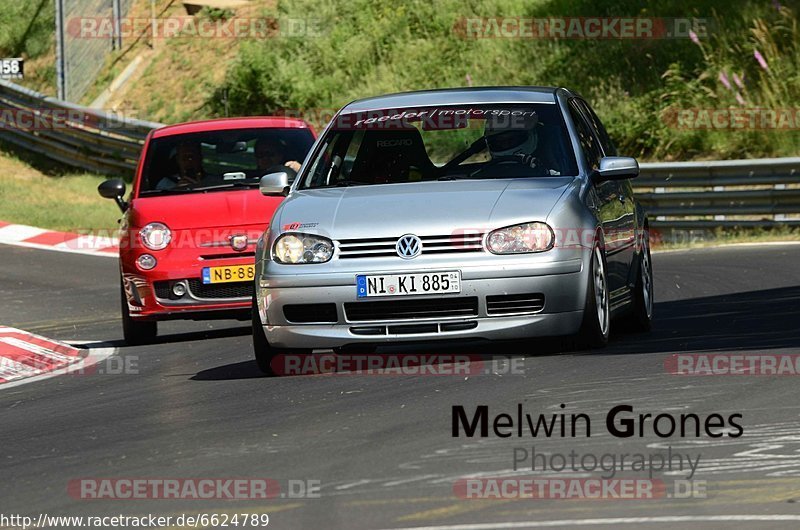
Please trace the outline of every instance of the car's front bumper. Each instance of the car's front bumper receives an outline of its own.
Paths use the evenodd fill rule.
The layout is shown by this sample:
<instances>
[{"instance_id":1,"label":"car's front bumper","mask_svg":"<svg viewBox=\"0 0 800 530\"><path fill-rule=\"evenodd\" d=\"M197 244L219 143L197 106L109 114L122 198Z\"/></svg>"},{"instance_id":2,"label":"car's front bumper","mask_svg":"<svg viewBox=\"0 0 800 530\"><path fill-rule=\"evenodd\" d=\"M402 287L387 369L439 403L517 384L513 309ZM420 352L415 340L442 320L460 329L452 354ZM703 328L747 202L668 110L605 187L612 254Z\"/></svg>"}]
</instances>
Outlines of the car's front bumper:
<instances>
[{"instance_id":1,"label":"car's front bumper","mask_svg":"<svg viewBox=\"0 0 800 530\"><path fill-rule=\"evenodd\" d=\"M496 340L571 334L579 330L587 289L586 266L580 252L568 259L556 261L534 256L529 259L501 259L497 262L482 260L476 265L467 265L463 262L441 260L423 269L413 268L414 272L461 270L461 294L358 299L356 295L356 274L353 270L308 274L276 274L268 272L260 278L258 286L259 313L268 341L277 348L327 348L358 344L378 344L456 339L483 339ZM474 311L468 315L456 315L394 318L386 319L377 314L373 317L362 314L355 318L347 308L377 300L394 301L414 300L434 304L438 300L451 299L474 300ZM533 311L499 313L488 309L487 297L540 294L545 301L540 309ZM298 323L288 320L283 307L306 304L335 304L335 321ZM409 265L401 264L394 267L360 270L359 274L394 274L409 270Z\"/></svg>"},{"instance_id":2,"label":"car's front bumper","mask_svg":"<svg viewBox=\"0 0 800 530\"><path fill-rule=\"evenodd\" d=\"M223 283L203 284L203 269L222 266L239 267L254 264L255 243L265 227L261 224L213 228L197 228L173 230L171 242L165 249L155 251L145 248L139 240L138 231L131 229L124 231L120 243L120 267L130 316L134 319L147 320L224 318L236 318L249 317L254 291L253 279ZM235 235L246 235L249 239L247 248L234 250L228 239ZM156 258L156 266L149 270L142 270L136 262L144 253ZM174 289L176 283L180 283L185 291L182 295L175 294Z\"/></svg>"},{"instance_id":3,"label":"car's front bumper","mask_svg":"<svg viewBox=\"0 0 800 530\"><path fill-rule=\"evenodd\" d=\"M213 298L206 298L194 291L200 283L200 279L175 271L167 277L161 275L156 278L141 274L124 274L122 279L131 317L144 320L193 319L224 318L240 318L252 307L252 282L248 282L226 286L235 296L222 296L218 293L212 293ZM179 298L169 294L174 283L180 283L186 286L186 294ZM242 314L233 314L238 311Z\"/></svg>"}]
</instances>

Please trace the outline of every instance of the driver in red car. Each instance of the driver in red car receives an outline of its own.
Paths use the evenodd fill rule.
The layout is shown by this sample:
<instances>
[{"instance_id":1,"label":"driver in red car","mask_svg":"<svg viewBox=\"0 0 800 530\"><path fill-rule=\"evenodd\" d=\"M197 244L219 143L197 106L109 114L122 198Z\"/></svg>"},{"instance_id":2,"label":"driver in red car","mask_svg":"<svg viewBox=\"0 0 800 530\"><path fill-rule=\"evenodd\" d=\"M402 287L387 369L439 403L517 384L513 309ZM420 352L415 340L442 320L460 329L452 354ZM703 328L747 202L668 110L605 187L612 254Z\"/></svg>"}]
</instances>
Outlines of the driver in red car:
<instances>
[{"instance_id":1,"label":"driver in red car","mask_svg":"<svg viewBox=\"0 0 800 530\"><path fill-rule=\"evenodd\" d=\"M198 142L188 140L179 143L176 148L176 154L175 156L179 173L162 178L157 184L156 189L163 190L167 190L175 188L181 188L199 184L206 179L206 174L202 165L202 153L200 145Z\"/></svg>"}]
</instances>

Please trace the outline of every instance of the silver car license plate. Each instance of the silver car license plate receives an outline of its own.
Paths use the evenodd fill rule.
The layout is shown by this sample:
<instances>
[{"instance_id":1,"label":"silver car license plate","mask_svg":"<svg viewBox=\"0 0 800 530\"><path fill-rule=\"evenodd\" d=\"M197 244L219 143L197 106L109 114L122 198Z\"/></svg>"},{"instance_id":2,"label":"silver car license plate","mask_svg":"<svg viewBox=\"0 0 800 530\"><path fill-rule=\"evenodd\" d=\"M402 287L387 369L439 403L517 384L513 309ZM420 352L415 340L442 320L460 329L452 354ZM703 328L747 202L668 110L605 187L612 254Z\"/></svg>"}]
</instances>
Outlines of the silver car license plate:
<instances>
[{"instance_id":1,"label":"silver car license plate","mask_svg":"<svg viewBox=\"0 0 800 530\"><path fill-rule=\"evenodd\" d=\"M435 272L383 275L357 275L357 298L396 296L423 295L428 294L452 294L461 292L461 271L445 271L443 272Z\"/></svg>"}]
</instances>

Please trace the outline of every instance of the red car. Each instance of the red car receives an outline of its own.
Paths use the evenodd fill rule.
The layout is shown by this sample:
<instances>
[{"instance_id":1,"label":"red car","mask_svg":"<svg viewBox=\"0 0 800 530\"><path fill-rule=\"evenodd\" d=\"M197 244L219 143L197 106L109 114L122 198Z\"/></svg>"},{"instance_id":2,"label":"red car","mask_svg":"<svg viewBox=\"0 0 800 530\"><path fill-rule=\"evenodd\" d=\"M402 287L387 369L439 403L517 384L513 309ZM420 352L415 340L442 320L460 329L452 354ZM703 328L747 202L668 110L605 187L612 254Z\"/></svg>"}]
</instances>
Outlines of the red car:
<instances>
[{"instance_id":1,"label":"red car","mask_svg":"<svg viewBox=\"0 0 800 530\"><path fill-rule=\"evenodd\" d=\"M156 339L158 320L228 318L249 319L253 289L255 243L264 231L282 198L264 196L259 191L260 176L280 170L294 174L310 149L316 136L312 127L302 120L276 117L222 119L166 126L150 132L145 142L128 201L124 200L125 184L117 179L105 181L97 188L102 197L115 199L124 213L121 223L120 254L122 317L125 341L131 344L143 344Z\"/></svg>"}]
</instances>

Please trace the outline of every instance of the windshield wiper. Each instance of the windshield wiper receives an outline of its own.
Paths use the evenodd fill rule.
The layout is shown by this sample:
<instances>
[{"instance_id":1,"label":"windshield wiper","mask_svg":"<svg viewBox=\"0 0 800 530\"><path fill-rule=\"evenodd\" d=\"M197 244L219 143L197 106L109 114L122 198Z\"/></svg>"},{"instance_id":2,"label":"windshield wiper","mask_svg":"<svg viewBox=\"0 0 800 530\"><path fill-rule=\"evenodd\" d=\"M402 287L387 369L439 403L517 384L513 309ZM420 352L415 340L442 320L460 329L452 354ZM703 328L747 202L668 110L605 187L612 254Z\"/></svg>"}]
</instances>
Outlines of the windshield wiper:
<instances>
[{"instance_id":1,"label":"windshield wiper","mask_svg":"<svg viewBox=\"0 0 800 530\"><path fill-rule=\"evenodd\" d=\"M467 179L473 179L477 178L470 175L446 175L441 177L440 177L436 180L441 181L451 181Z\"/></svg>"},{"instance_id":2,"label":"windshield wiper","mask_svg":"<svg viewBox=\"0 0 800 530\"><path fill-rule=\"evenodd\" d=\"M358 181L346 180L341 180L327 186L325 187L345 187L363 185L368 185L368 183Z\"/></svg>"},{"instance_id":3,"label":"windshield wiper","mask_svg":"<svg viewBox=\"0 0 800 530\"><path fill-rule=\"evenodd\" d=\"M177 194L191 192L195 190L191 188L177 188L163 189L159 189L143 190L139 195L147 195L154 194L152 195L165 194Z\"/></svg>"},{"instance_id":4,"label":"windshield wiper","mask_svg":"<svg viewBox=\"0 0 800 530\"><path fill-rule=\"evenodd\" d=\"M142 191L141 195L160 194L177 194L208 191L221 189L240 188L248 188L258 186L259 182L234 181L225 183L199 187L175 187L167 189L155 189Z\"/></svg>"},{"instance_id":5,"label":"windshield wiper","mask_svg":"<svg viewBox=\"0 0 800 530\"><path fill-rule=\"evenodd\" d=\"M200 187L190 188L189 191L205 191L238 187L254 187L259 185L259 182L234 181L232 182L228 182L221 184L212 185Z\"/></svg>"}]
</instances>

